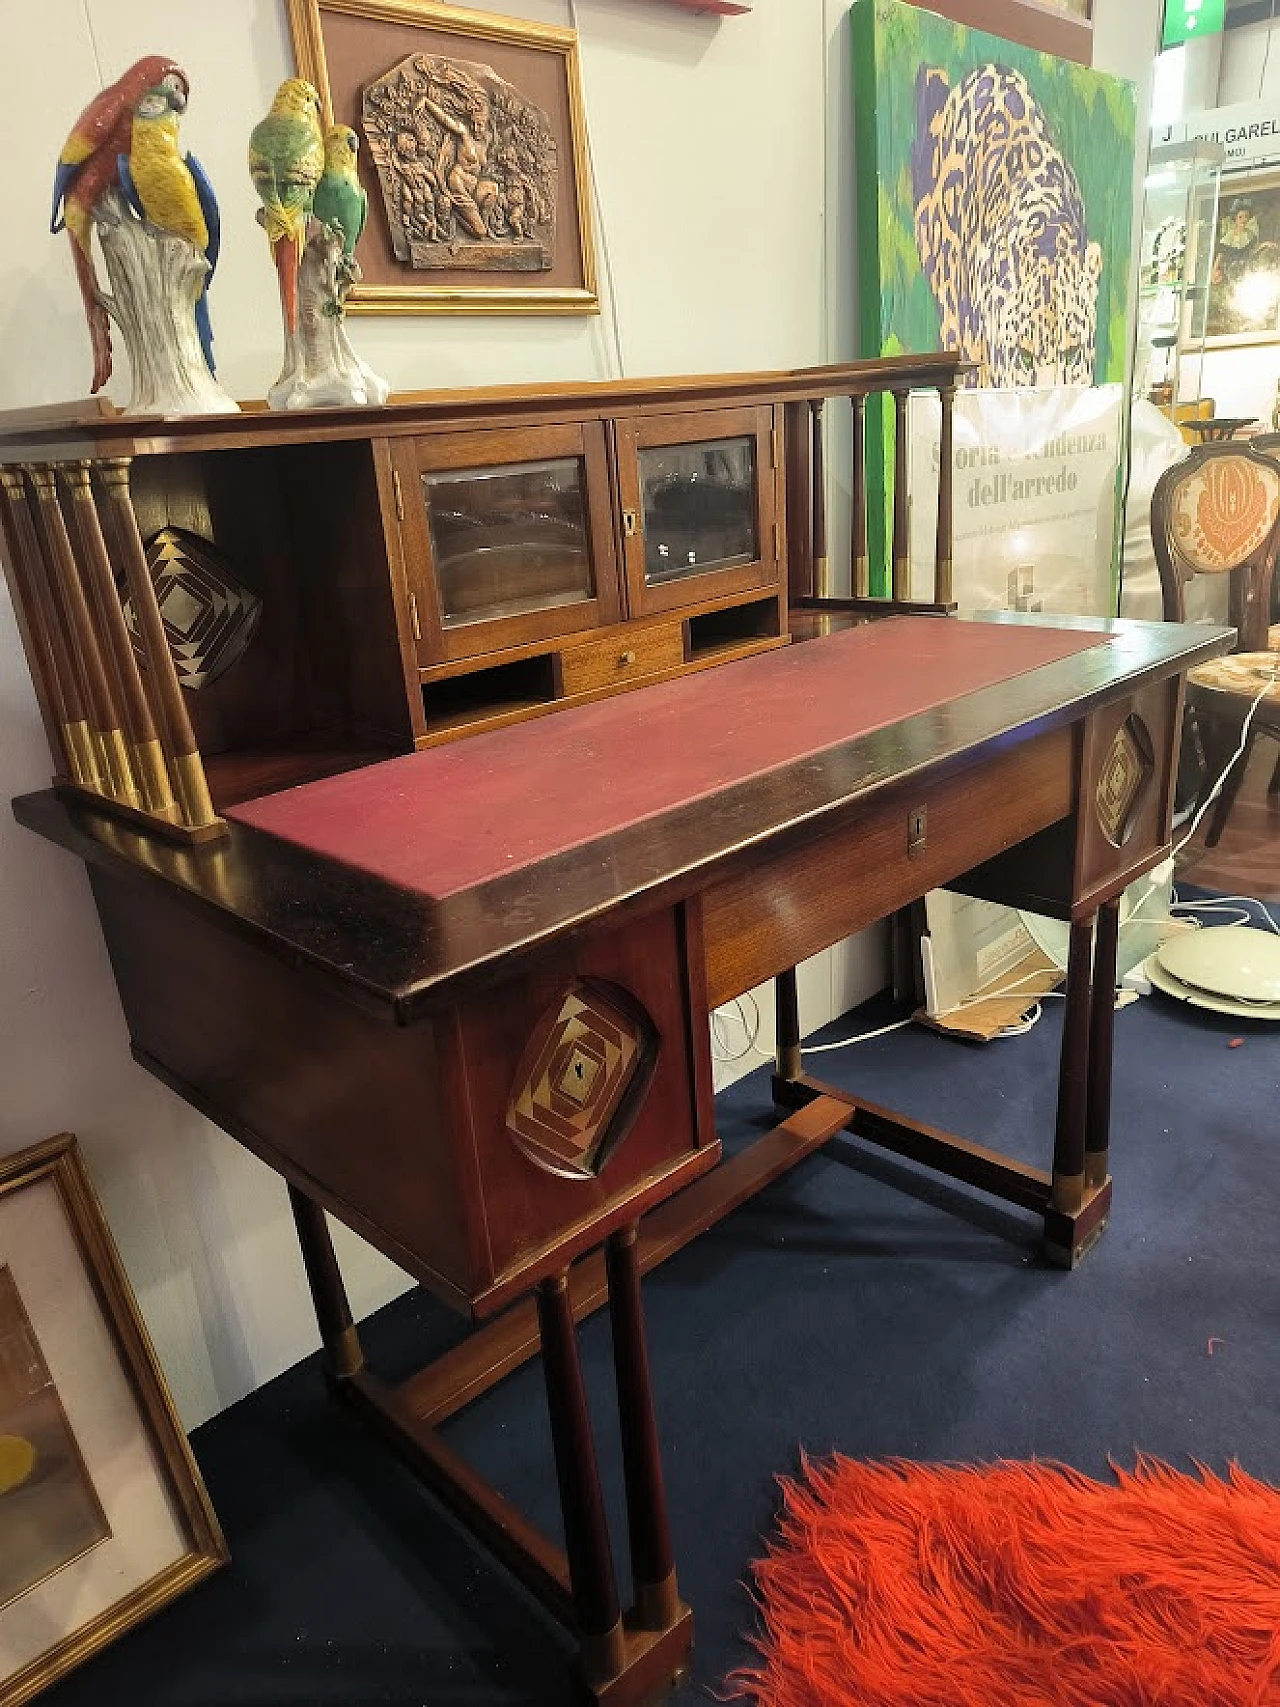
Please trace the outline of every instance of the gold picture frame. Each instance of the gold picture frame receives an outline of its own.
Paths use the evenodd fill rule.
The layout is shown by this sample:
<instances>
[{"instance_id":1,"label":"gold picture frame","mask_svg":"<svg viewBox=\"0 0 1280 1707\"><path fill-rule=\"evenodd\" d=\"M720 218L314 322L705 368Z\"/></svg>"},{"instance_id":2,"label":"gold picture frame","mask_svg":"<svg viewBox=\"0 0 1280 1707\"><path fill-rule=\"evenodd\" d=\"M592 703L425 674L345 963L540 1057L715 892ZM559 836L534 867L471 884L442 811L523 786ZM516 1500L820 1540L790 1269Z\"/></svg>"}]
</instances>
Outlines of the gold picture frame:
<instances>
[{"instance_id":1,"label":"gold picture frame","mask_svg":"<svg viewBox=\"0 0 1280 1707\"><path fill-rule=\"evenodd\" d=\"M0 1526L7 1535L0 1609L0 1707L19 1707L227 1561L227 1549L74 1136L64 1133L0 1161Z\"/></svg>"},{"instance_id":2,"label":"gold picture frame","mask_svg":"<svg viewBox=\"0 0 1280 1707\"><path fill-rule=\"evenodd\" d=\"M591 182L576 31L478 12L430 0L288 0L288 17L298 72L320 91L325 125L338 121L352 125L361 139L359 172L368 197L369 215L356 252L364 277L352 287L346 304L352 313L508 313L583 314L599 312L591 212ZM412 263L395 253L396 235L362 125L363 90L371 83L385 78L399 61L444 43L464 61L481 61L525 91L530 78L544 95L556 144L555 247L543 281L535 284L529 271L516 272L517 284L494 282L501 274L441 268L434 283L421 282Z\"/></svg>"},{"instance_id":3,"label":"gold picture frame","mask_svg":"<svg viewBox=\"0 0 1280 1707\"><path fill-rule=\"evenodd\" d=\"M1269 168L1226 175L1220 180L1213 257L1204 322L1206 349L1244 347L1280 341L1280 170Z\"/></svg>"}]
</instances>

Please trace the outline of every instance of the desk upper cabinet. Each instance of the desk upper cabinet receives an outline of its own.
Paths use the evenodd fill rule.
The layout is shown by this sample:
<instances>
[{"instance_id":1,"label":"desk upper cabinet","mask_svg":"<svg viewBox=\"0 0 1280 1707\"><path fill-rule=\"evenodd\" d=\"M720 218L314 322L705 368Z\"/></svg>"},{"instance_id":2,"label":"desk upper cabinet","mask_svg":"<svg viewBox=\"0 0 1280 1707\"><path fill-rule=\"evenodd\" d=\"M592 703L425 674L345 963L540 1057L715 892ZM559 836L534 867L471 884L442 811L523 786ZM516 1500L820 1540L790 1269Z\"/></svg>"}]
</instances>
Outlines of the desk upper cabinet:
<instances>
[{"instance_id":1,"label":"desk upper cabinet","mask_svg":"<svg viewBox=\"0 0 1280 1707\"><path fill-rule=\"evenodd\" d=\"M800 584L824 515L814 401L923 387L942 391L945 420L960 364L953 354L791 372L583 383L417 394L389 407L179 418L123 417L103 401L0 414L0 546L61 784L181 838L220 835L219 813L238 802L350 768L787 643L787 567Z\"/></svg>"}]
</instances>

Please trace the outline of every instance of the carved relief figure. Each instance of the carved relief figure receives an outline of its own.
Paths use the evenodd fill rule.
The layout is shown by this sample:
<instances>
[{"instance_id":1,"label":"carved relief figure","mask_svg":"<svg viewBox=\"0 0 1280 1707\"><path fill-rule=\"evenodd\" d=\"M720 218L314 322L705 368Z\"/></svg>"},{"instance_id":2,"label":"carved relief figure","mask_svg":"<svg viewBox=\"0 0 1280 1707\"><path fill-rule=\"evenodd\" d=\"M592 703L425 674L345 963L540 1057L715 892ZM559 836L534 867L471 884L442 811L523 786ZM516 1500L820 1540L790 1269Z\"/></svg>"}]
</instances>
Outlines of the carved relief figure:
<instances>
[{"instance_id":1,"label":"carved relief figure","mask_svg":"<svg viewBox=\"0 0 1280 1707\"><path fill-rule=\"evenodd\" d=\"M548 270L554 263L558 149L548 116L486 65L417 54L400 62L363 90L361 122L378 173L394 254L412 267L526 271Z\"/></svg>"}]
</instances>

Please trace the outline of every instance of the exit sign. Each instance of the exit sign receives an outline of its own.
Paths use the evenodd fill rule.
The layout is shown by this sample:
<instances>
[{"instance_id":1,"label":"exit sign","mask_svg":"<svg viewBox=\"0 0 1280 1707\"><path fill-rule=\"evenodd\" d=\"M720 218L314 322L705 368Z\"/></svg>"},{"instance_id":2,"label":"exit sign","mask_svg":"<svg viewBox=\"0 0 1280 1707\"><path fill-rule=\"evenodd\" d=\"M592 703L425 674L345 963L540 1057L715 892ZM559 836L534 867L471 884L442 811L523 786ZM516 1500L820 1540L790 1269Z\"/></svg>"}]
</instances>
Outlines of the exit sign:
<instances>
[{"instance_id":1,"label":"exit sign","mask_svg":"<svg viewBox=\"0 0 1280 1707\"><path fill-rule=\"evenodd\" d=\"M1168 48L1200 36L1221 32L1224 27L1225 0L1166 0L1162 41L1162 47Z\"/></svg>"}]
</instances>

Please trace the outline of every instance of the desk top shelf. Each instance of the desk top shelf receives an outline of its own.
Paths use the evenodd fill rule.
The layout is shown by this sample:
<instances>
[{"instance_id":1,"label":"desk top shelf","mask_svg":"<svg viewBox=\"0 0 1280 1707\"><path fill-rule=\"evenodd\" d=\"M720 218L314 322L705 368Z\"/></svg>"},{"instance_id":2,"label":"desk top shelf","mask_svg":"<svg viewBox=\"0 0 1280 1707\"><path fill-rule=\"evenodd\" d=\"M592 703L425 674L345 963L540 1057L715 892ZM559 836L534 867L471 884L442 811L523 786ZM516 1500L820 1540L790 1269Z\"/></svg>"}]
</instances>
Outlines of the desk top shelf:
<instances>
[{"instance_id":1,"label":"desk top shelf","mask_svg":"<svg viewBox=\"0 0 1280 1707\"><path fill-rule=\"evenodd\" d=\"M826 400L892 395L903 437L907 396L922 387L942 396L944 424L963 364L945 353L776 372L478 388L408 394L386 407L170 418L125 416L101 400L0 414L0 521L6 566L60 786L180 841L225 835L224 811L256 796L785 646L791 592L813 580L814 541L825 534L821 479L821 409ZM939 492L939 564L949 557L949 489ZM905 554L905 498L894 540L895 559ZM855 503L866 511L862 462L854 468Z\"/></svg>"}]
</instances>

